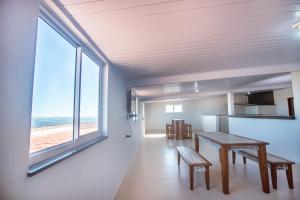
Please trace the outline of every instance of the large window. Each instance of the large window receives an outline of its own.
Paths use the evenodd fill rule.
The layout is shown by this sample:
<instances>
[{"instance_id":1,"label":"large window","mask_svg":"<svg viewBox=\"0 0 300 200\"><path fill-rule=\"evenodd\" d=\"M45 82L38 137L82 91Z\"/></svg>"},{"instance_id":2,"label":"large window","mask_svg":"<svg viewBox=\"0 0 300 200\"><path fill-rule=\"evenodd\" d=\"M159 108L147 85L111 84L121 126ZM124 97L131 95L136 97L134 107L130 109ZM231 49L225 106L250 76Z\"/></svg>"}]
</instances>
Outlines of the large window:
<instances>
[{"instance_id":1,"label":"large window","mask_svg":"<svg viewBox=\"0 0 300 200\"><path fill-rule=\"evenodd\" d=\"M63 30L57 27L55 23L47 18L38 18L38 24L35 65L32 104L31 134L30 141L31 164L33 165L41 161L61 154L71 149L73 153L76 147L83 146L91 143L96 139L100 138L101 134L101 109L102 63L93 57L89 51L80 44L77 40L71 37Z\"/></svg>"},{"instance_id":2,"label":"large window","mask_svg":"<svg viewBox=\"0 0 300 200\"><path fill-rule=\"evenodd\" d=\"M73 140L73 135L74 123L73 125L74 107L75 69L76 57L76 48L67 41L44 21L40 17L38 23L38 27L34 81L32 104L32 119L30 153Z\"/></svg>"}]
</instances>

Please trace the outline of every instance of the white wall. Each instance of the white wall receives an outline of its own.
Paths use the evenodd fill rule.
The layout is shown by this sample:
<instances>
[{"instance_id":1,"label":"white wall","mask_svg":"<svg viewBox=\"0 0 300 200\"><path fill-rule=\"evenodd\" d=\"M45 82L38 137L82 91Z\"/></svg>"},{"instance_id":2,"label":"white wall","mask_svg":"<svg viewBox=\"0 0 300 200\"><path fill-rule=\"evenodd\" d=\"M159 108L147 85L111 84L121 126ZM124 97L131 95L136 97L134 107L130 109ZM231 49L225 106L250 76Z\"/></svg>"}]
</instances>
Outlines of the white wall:
<instances>
[{"instance_id":1,"label":"white wall","mask_svg":"<svg viewBox=\"0 0 300 200\"><path fill-rule=\"evenodd\" d=\"M202 127L201 127L204 132L215 132L219 131L219 117L215 115L209 115L211 116L206 115L204 116L202 116L201 119L202 123Z\"/></svg>"},{"instance_id":2,"label":"white wall","mask_svg":"<svg viewBox=\"0 0 300 200\"><path fill-rule=\"evenodd\" d=\"M300 124L299 120L287 120L271 119L237 118L233 118L229 117L229 123L230 133L239 135L259 140L265 141L271 143L267 147L268 152L276 154L295 161L300 163L300 131Z\"/></svg>"},{"instance_id":3,"label":"white wall","mask_svg":"<svg viewBox=\"0 0 300 200\"><path fill-rule=\"evenodd\" d=\"M237 104L248 104L248 99L247 95L241 94L234 94L234 103Z\"/></svg>"},{"instance_id":4,"label":"white wall","mask_svg":"<svg viewBox=\"0 0 300 200\"><path fill-rule=\"evenodd\" d=\"M251 114L249 115L254 114L259 114L259 111L258 106L245 106L245 114Z\"/></svg>"},{"instance_id":5,"label":"white wall","mask_svg":"<svg viewBox=\"0 0 300 200\"><path fill-rule=\"evenodd\" d=\"M241 115L246 114L246 111L245 107L247 106L241 105L235 105L235 114L238 114L236 115L240 114Z\"/></svg>"},{"instance_id":6,"label":"white wall","mask_svg":"<svg viewBox=\"0 0 300 200\"><path fill-rule=\"evenodd\" d=\"M292 88L288 88L284 89L274 90L274 102L276 106L276 109L277 115L284 116L288 116L289 114L288 109L288 105L287 98L292 97L293 97L293 93Z\"/></svg>"},{"instance_id":7,"label":"white wall","mask_svg":"<svg viewBox=\"0 0 300 200\"><path fill-rule=\"evenodd\" d=\"M210 115L223 114L227 114L227 105L226 107L227 99L225 94L224 96L214 97L209 97L202 99L198 99L179 101L165 102L161 102L145 103L145 121L146 133L155 132L165 130L165 123L171 123L172 119L178 118L183 119L188 123L192 123L193 129L202 129L202 123L201 119L202 115ZM165 113L165 106L168 104L182 104L183 108L183 113Z\"/></svg>"},{"instance_id":8,"label":"white wall","mask_svg":"<svg viewBox=\"0 0 300 200\"><path fill-rule=\"evenodd\" d=\"M26 176L29 158L29 143L32 87L35 52L35 43L39 1L31 0L24 1L14 0L0 0L0 23L1 31L0 42L1 46L0 61L0 129L0 200L64 200L69 199L76 200L89 199L87 200L112 199L118 187L141 140L138 123L134 128L134 135L130 138L125 138L125 133L129 130L127 122L126 95L125 81L122 76L114 67L110 68L108 86L108 119L107 129L109 138L69 158L30 178Z\"/></svg>"},{"instance_id":9,"label":"white wall","mask_svg":"<svg viewBox=\"0 0 300 200\"><path fill-rule=\"evenodd\" d=\"M234 94L232 93L227 93L227 97L228 111L228 115L233 115L237 114L235 112L235 101Z\"/></svg>"},{"instance_id":10,"label":"white wall","mask_svg":"<svg viewBox=\"0 0 300 200\"><path fill-rule=\"evenodd\" d=\"M277 115L276 112L276 106L274 105L252 105L250 106L244 106L245 113L243 114L256 115L268 115L273 116Z\"/></svg>"},{"instance_id":11,"label":"white wall","mask_svg":"<svg viewBox=\"0 0 300 200\"><path fill-rule=\"evenodd\" d=\"M234 118L229 118L229 123L230 133L236 134L247 137L260 140L266 141L271 144L267 146L267 150L272 153L282 156L295 161L299 163L300 161L300 102L300 72L293 72L292 75L293 89L296 119L294 120L265 119Z\"/></svg>"},{"instance_id":12,"label":"white wall","mask_svg":"<svg viewBox=\"0 0 300 200\"><path fill-rule=\"evenodd\" d=\"M227 115L222 115L224 116L218 116L219 118L219 131L228 133L229 131L229 124L228 120L229 120Z\"/></svg>"},{"instance_id":13,"label":"white wall","mask_svg":"<svg viewBox=\"0 0 300 200\"><path fill-rule=\"evenodd\" d=\"M277 115L276 106L272 105L259 105L258 108L258 113L262 115L266 115L275 116Z\"/></svg>"}]
</instances>

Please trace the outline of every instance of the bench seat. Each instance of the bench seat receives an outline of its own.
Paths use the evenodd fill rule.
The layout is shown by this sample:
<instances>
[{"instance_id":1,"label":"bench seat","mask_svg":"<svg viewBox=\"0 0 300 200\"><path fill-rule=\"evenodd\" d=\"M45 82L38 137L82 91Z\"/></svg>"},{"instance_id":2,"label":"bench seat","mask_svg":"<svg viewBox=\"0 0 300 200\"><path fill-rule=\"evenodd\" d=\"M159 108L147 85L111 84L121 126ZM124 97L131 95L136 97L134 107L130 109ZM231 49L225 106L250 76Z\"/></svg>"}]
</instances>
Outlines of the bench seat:
<instances>
[{"instance_id":1,"label":"bench seat","mask_svg":"<svg viewBox=\"0 0 300 200\"><path fill-rule=\"evenodd\" d=\"M194 167L201 167L205 168L205 175L206 187L209 191L209 167L211 164L210 162L201 155L195 151L190 147L179 146L181 147L177 147L178 155L178 165L180 165L180 157L182 158L189 167L190 187L191 190L193 190L194 186Z\"/></svg>"},{"instance_id":2,"label":"bench seat","mask_svg":"<svg viewBox=\"0 0 300 200\"><path fill-rule=\"evenodd\" d=\"M286 174L289 187L289 188L293 189L293 184L292 165L295 164L295 163L291 161L272 154L267 153L267 164L271 171L272 185L274 189L277 189L277 170L286 170ZM257 162L258 160L258 152L255 150L241 150L239 151L233 151L232 154L232 160L234 164L235 162L235 153L237 153L243 156L243 161L245 165L246 163L246 158Z\"/></svg>"}]
</instances>

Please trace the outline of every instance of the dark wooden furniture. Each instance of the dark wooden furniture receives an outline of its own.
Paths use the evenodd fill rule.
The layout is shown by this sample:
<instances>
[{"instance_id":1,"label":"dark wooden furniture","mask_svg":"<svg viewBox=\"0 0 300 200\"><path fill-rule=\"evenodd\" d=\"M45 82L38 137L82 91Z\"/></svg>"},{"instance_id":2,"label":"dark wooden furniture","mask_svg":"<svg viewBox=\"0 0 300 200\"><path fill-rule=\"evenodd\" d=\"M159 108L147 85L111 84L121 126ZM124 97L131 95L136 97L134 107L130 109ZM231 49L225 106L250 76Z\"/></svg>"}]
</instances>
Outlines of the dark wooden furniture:
<instances>
[{"instance_id":1,"label":"dark wooden furniture","mask_svg":"<svg viewBox=\"0 0 300 200\"><path fill-rule=\"evenodd\" d=\"M176 137L176 139L185 139L185 125L184 120L178 119L174 119L172 120L173 130Z\"/></svg>"},{"instance_id":2,"label":"dark wooden furniture","mask_svg":"<svg viewBox=\"0 0 300 200\"><path fill-rule=\"evenodd\" d=\"M219 148L220 154L221 168L222 176L223 194L229 194L229 179L228 156L228 150L235 150L249 148L255 148L258 152L258 160L262 185L262 188L265 193L269 193L270 191L268 175L267 163L266 146L268 143L247 138L231 134L219 132L214 132L208 133L203 132L195 134L195 148L198 153L199 151L199 139L200 137L209 141L215 144Z\"/></svg>"},{"instance_id":3,"label":"dark wooden furniture","mask_svg":"<svg viewBox=\"0 0 300 200\"><path fill-rule=\"evenodd\" d=\"M173 125L171 124L166 124L166 137L169 139L174 139L175 137L175 135L173 129Z\"/></svg>"},{"instance_id":4,"label":"dark wooden furniture","mask_svg":"<svg viewBox=\"0 0 300 200\"><path fill-rule=\"evenodd\" d=\"M192 137L192 125L190 124L185 124L185 132L186 130L185 134L185 138L187 139L191 139Z\"/></svg>"},{"instance_id":5,"label":"dark wooden furniture","mask_svg":"<svg viewBox=\"0 0 300 200\"><path fill-rule=\"evenodd\" d=\"M184 123L184 120L178 119L174 119L173 121L172 119L172 124L166 124L166 135L168 139L180 139L178 140L185 139L191 139L192 137L192 125L190 124Z\"/></svg>"},{"instance_id":6,"label":"dark wooden furniture","mask_svg":"<svg viewBox=\"0 0 300 200\"><path fill-rule=\"evenodd\" d=\"M269 91L265 92L261 92L253 93L248 95L248 102L249 104L262 105L274 105L274 96L273 91Z\"/></svg>"},{"instance_id":7,"label":"dark wooden furniture","mask_svg":"<svg viewBox=\"0 0 300 200\"><path fill-rule=\"evenodd\" d=\"M277 189L277 170L286 170L286 173L288 185L290 189L293 189L293 182L292 165L295 164L295 163L286 159L267 153L267 162L271 172L272 185L274 189ZM235 165L236 154L235 156L235 154L236 152L241 155L243 156L243 160L244 164L246 164L246 160L247 158L254 161L258 161L258 155L256 151L250 150L242 150L240 151L233 151L232 154L232 160Z\"/></svg>"},{"instance_id":8,"label":"dark wooden furniture","mask_svg":"<svg viewBox=\"0 0 300 200\"><path fill-rule=\"evenodd\" d=\"M177 147L178 155L178 165L180 165L180 156L185 161L188 166L189 164L189 170L190 186L190 190L193 190L194 188L194 167L200 167L205 168L205 175L206 187L208 191L210 189L209 182L209 167L211 164L210 162L201 155L195 151L190 147L186 147L180 146L182 147Z\"/></svg>"},{"instance_id":9,"label":"dark wooden furniture","mask_svg":"<svg viewBox=\"0 0 300 200\"><path fill-rule=\"evenodd\" d=\"M288 106L289 116L295 116L294 105L294 100L293 99L295 98L291 97L287 99L288 103Z\"/></svg>"}]
</instances>

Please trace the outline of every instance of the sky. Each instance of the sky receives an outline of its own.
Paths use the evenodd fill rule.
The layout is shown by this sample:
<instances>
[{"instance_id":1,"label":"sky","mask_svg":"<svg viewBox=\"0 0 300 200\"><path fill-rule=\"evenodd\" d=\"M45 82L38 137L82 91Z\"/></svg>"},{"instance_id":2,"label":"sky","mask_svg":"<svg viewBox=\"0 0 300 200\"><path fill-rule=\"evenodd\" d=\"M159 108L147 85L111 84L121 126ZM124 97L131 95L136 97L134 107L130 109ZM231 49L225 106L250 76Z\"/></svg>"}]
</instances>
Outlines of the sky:
<instances>
[{"instance_id":1,"label":"sky","mask_svg":"<svg viewBox=\"0 0 300 200\"><path fill-rule=\"evenodd\" d=\"M38 30L36 52L33 93L32 112L32 117L72 117L74 108L75 75L75 70L76 48L60 35L45 22L39 18L38 25ZM81 117L96 117L98 112L99 72L99 67L87 56L83 53L82 60L81 93Z\"/></svg>"},{"instance_id":2,"label":"sky","mask_svg":"<svg viewBox=\"0 0 300 200\"><path fill-rule=\"evenodd\" d=\"M98 97L99 95L99 68L88 56L83 53L82 57L81 88L80 109L80 116L85 117L93 117L97 116L99 101Z\"/></svg>"}]
</instances>

